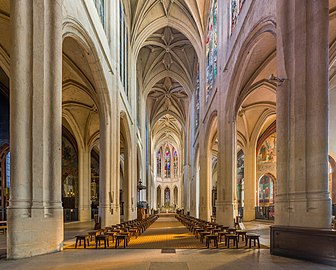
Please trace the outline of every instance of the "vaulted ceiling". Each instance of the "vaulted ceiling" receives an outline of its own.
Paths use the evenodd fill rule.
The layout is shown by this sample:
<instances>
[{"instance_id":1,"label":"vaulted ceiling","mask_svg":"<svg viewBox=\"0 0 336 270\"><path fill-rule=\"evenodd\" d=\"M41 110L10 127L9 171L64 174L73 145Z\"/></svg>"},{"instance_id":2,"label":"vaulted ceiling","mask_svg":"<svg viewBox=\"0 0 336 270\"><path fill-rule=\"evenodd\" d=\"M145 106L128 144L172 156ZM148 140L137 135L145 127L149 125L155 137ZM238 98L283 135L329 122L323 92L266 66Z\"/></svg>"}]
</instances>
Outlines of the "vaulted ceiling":
<instances>
[{"instance_id":1,"label":"vaulted ceiling","mask_svg":"<svg viewBox=\"0 0 336 270\"><path fill-rule=\"evenodd\" d=\"M165 26L175 27L182 32L181 29L185 29L186 32L190 31L190 35L194 37L197 42L201 43L202 37L204 32L206 19L210 0L130 0L130 15L132 27L132 43L135 47L136 51L142 47L142 42L147 39L148 35Z\"/></svg>"},{"instance_id":2,"label":"vaulted ceiling","mask_svg":"<svg viewBox=\"0 0 336 270\"><path fill-rule=\"evenodd\" d=\"M195 85L198 56L202 51L205 25L205 18L209 15L203 11L208 10L209 1L187 0L130 0L131 41L137 60L137 77L139 88L145 98L153 139L167 139L164 130L169 131L175 142L181 145L185 126L188 116L188 110ZM179 128L171 128L172 123L178 123Z\"/></svg>"},{"instance_id":3,"label":"vaulted ceiling","mask_svg":"<svg viewBox=\"0 0 336 270\"><path fill-rule=\"evenodd\" d=\"M183 133L181 124L176 119L176 118L168 114L167 114L163 116L154 124L152 131L153 135L154 133L153 140L153 146L154 150L157 146L168 143L175 145L177 148L182 150L183 139L182 136Z\"/></svg>"}]
</instances>

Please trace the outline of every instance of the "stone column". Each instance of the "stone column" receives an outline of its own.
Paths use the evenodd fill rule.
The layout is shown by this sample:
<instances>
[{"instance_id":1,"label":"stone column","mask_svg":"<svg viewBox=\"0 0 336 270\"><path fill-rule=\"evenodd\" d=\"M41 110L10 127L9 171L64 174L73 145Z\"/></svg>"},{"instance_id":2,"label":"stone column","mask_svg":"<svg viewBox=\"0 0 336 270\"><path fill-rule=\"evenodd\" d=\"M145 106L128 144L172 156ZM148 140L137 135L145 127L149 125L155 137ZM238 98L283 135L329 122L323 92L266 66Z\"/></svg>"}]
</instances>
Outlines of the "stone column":
<instances>
[{"instance_id":1,"label":"stone column","mask_svg":"<svg viewBox=\"0 0 336 270\"><path fill-rule=\"evenodd\" d=\"M217 222L224 225L232 227L233 225L233 219L237 214L236 191L236 158L236 131L234 122L224 119L225 112L221 112L225 106L220 105L220 112L218 118L218 172L217 191L216 214Z\"/></svg>"},{"instance_id":2,"label":"stone column","mask_svg":"<svg viewBox=\"0 0 336 270\"><path fill-rule=\"evenodd\" d=\"M110 167L110 161L111 157L110 152L111 143L110 138L111 138L110 131L110 127L109 123L107 123L102 119L100 122L100 161L99 165L100 165L99 199L99 214L101 221L101 227L109 226L112 224L111 217L113 213L112 202L113 204L113 195L119 195L117 194L112 194L111 187L111 179L109 167Z\"/></svg>"},{"instance_id":3,"label":"stone column","mask_svg":"<svg viewBox=\"0 0 336 270\"><path fill-rule=\"evenodd\" d=\"M63 213L61 201L61 125L62 61L62 12L61 1L23 0L11 1L11 86L10 105L11 129L10 133L11 151L11 193L10 204L8 208L8 230L7 257L13 259L27 257L61 250L63 245Z\"/></svg>"},{"instance_id":4,"label":"stone column","mask_svg":"<svg viewBox=\"0 0 336 270\"><path fill-rule=\"evenodd\" d=\"M79 152L78 156L79 160L79 220L82 221L90 221L91 219L91 207L90 203L91 181L91 157L90 152L87 146L85 146L84 149L79 148Z\"/></svg>"},{"instance_id":5,"label":"stone column","mask_svg":"<svg viewBox=\"0 0 336 270\"><path fill-rule=\"evenodd\" d=\"M134 200L134 198L132 198L132 183L131 184L132 178L132 169L130 165L131 165L131 152L129 148L128 142L126 142L125 150L124 163L124 185L123 189L124 193L124 215L125 221L127 221L131 219L132 213L132 199Z\"/></svg>"},{"instance_id":6,"label":"stone column","mask_svg":"<svg viewBox=\"0 0 336 270\"><path fill-rule=\"evenodd\" d=\"M296 226L322 228L330 228L331 220L331 203L328 191L328 62L329 0L310 1L295 1L277 0L277 43L278 77L285 80L278 84L277 95L277 147L278 151L277 164L277 190L275 206L275 221L277 225Z\"/></svg>"},{"instance_id":7,"label":"stone column","mask_svg":"<svg viewBox=\"0 0 336 270\"><path fill-rule=\"evenodd\" d=\"M199 200L200 198L199 205L199 218L205 220L210 220L211 212L210 188L210 179L211 157L211 152L209 149L202 147L204 148L200 148L200 185L199 194L200 192ZM200 145L208 145L205 140L205 134L204 130L200 130Z\"/></svg>"},{"instance_id":8,"label":"stone column","mask_svg":"<svg viewBox=\"0 0 336 270\"><path fill-rule=\"evenodd\" d=\"M246 149L246 153L244 153L244 195L244 221L251 221L255 219L256 194L257 189L256 188L256 148L255 143L248 142Z\"/></svg>"}]
</instances>

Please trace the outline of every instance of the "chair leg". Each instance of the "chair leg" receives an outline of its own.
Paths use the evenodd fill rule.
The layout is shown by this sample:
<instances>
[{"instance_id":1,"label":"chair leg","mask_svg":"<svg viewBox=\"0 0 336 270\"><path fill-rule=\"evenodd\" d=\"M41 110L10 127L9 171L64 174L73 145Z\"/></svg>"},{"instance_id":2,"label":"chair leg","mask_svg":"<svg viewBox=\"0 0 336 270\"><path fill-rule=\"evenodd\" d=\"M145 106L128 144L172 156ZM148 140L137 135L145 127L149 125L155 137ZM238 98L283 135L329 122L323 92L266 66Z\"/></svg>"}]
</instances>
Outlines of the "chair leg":
<instances>
[{"instance_id":1,"label":"chair leg","mask_svg":"<svg viewBox=\"0 0 336 270\"><path fill-rule=\"evenodd\" d=\"M77 248L78 238L76 239L75 248Z\"/></svg>"},{"instance_id":2,"label":"chair leg","mask_svg":"<svg viewBox=\"0 0 336 270\"><path fill-rule=\"evenodd\" d=\"M259 250L260 249L260 245L259 236L257 239L258 245Z\"/></svg>"}]
</instances>

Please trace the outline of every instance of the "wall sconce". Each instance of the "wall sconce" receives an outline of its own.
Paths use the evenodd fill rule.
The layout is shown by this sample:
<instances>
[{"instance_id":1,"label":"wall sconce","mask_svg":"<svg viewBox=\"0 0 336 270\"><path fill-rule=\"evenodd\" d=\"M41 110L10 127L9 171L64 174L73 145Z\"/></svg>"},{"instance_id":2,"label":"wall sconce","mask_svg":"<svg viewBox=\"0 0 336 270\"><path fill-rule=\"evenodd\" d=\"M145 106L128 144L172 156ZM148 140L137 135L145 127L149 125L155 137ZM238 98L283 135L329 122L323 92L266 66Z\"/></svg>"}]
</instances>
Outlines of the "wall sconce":
<instances>
[{"instance_id":1,"label":"wall sconce","mask_svg":"<svg viewBox=\"0 0 336 270\"><path fill-rule=\"evenodd\" d=\"M271 74L268 79L268 81L272 82L276 82L278 85L282 85L285 80L289 80L285 78L279 78L277 77L273 74Z\"/></svg>"}]
</instances>

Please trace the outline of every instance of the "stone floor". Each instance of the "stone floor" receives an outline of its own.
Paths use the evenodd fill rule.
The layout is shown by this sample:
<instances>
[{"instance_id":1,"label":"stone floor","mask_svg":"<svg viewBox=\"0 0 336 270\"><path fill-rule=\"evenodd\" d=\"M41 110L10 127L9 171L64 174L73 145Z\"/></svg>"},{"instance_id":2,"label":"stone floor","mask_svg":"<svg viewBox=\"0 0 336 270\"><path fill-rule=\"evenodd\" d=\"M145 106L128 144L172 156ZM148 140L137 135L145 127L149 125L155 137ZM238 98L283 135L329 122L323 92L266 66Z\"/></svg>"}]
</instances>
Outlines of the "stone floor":
<instances>
[{"instance_id":1,"label":"stone floor","mask_svg":"<svg viewBox=\"0 0 336 270\"><path fill-rule=\"evenodd\" d=\"M268 249L176 249L176 253L161 253L161 249L156 249L66 249L62 252L18 260L0 260L0 269L10 269L31 270L35 269L48 270L79 269L102 270L117 269L122 270L127 269L166 270L171 269L175 270L212 269L212 270L227 269L233 270L244 269L252 270L256 269L289 270L293 269L310 270L318 270L333 269L332 267L308 262L275 256L271 256ZM71 245L74 241L74 235L92 228L93 223L81 223L77 223L65 224L65 245ZM269 245L269 223L261 222L250 222L245 224L246 228L257 232L261 234L261 243L266 246ZM149 228L147 234L151 236L154 231L159 231L160 226L168 235L171 231L176 230L176 226L180 226L168 217L162 217L161 221L170 222L170 227L163 228L160 223L160 219ZM0 235L0 249L5 247L6 240L6 236Z\"/></svg>"}]
</instances>

